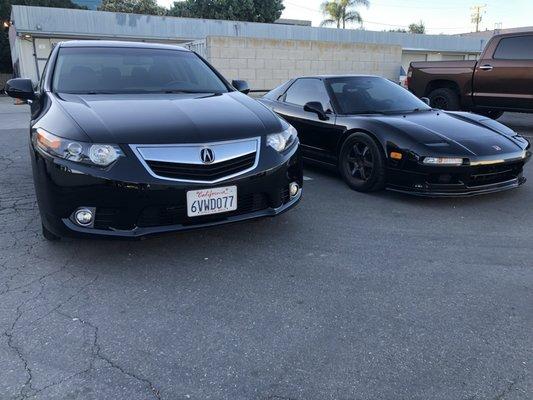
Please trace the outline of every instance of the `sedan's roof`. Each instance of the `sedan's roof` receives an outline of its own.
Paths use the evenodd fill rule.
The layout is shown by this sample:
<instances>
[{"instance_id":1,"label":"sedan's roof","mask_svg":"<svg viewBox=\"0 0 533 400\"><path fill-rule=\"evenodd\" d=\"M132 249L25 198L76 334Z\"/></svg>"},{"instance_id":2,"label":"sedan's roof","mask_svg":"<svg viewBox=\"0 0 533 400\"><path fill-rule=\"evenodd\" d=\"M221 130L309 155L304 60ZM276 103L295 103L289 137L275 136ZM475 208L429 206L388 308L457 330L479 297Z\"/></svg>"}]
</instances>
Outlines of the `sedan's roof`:
<instances>
[{"instance_id":1,"label":"sedan's roof","mask_svg":"<svg viewBox=\"0 0 533 400\"><path fill-rule=\"evenodd\" d=\"M70 48L89 47L107 47L136 48L159 49L177 50L186 51L190 51L180 46L168 44L142 42L124 41L91 40L73 40L71 41L60 42L60 47Z\"/></svg>"}]
</instances>

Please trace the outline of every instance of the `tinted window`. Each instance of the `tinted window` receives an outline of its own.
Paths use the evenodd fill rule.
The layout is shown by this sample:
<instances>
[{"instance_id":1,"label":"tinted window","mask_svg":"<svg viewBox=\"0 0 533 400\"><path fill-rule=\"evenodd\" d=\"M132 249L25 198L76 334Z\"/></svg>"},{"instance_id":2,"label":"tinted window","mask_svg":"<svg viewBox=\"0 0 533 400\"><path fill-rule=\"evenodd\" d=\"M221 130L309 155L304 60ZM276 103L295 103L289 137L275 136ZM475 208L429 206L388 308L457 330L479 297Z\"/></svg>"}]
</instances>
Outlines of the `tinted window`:
<instances>
[{"instance_id":1,"label":"tinted window","mask_svg":"<svg viewBox=\"0 0 533 400\"><path fill-rule=\"evenodd\" d=\"M307 102L320 102L326 111L331 108L329 104L329 98L323 82L319 79L309 78L304 78L302 79L298 79L288 90L286 94L285 101L292 104L298 105L303 107Z\"/></svg>"},{"instance_id":2,"label":"tinted window","mask_svg":"<svg viewBox=\"0 0 533 400\"><path fill-rule=\"evenodd\" d=\"M385 79L377 77L341 77L339 78L331 78L326 81L333 93L333 94L342 114L351 114L381 112L396 112L414 110L414 109L427 110L431 108L408 91L397 84Z\"/></svg>"},{"instance_id":3,"label":"tinted window","mask_svg":"<svg viewBox=\"0 0 533 400\"><path fill-rule=\"evenodd\" d=\"M533 60L533 35L531 36L527 36L513 37L501 39L494 54L494 59L525 60Z\"/></svg>"},{"instance_id":4,"label":"tinted window","mask_svg":"<svg viewBox=\"0 0 533 400\"><path fill-rule=\"evenodd\" d=\"M93 92L116 93L132 93L178 91L202 92L227 92L228 90L224 84L218 77L201 59L191 52L176 50L133 48L107 48L64 48L60 50L54 73L53 86L54 91L66 93L89 93Z\"/></svg>"},{"instance_id":5,"label":"tinted window","mask_svg":"<svg viewBox=\"0 0 533 400\"><path fill-rule=\"evenodd\" d=\"M292 82L292 80L285 82L279 86L265 94L264 98L266 98L270 100L275 100L273 101L279 100L280 96L285 92L287 88Z\"/></svg>"}]
</instances>

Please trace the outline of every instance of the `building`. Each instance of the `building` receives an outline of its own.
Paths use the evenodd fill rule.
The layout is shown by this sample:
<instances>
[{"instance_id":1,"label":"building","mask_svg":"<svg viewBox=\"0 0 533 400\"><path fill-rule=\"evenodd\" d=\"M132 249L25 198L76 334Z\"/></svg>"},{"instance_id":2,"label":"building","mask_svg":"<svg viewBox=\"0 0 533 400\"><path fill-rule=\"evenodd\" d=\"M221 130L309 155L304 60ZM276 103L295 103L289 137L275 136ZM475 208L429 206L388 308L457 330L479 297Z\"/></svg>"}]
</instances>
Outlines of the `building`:
<instances>
[{"instance_id":1,"label":"building","mask_svg":"<svg viewBox=\"0 0 533 400\"><path fill-rule=\"evenodd\" d=\"M303 26L312 26L312 21L308 20L285 19L279 19L274 22L276 24L288 25Z\"/></svg>"},{"instance_id":2,"label":"building","mask_svg":"<svg viewBox=\"0 0 533 400\"><path fill-rule=\"evenodd\" d=\"M98 6L99 7L102 2L102 0L73 0L73 3L86 8L90 10L97 10Z\"/></svg>"},{"instance_id":3,"label":"building","mask_svg":"<svg viewBox=\"0 0 533 400\"><path fill-rule=\"evenodd\" d=\"M54 45L61 41L77 39L105 39L171 43L184 45L203 55L229 79L247 79L253 89L269 89L290 78L301 74L354 73L377 74L397 81L402 67L406 70L411 60L474 59L480 54L486 39L439 35L421 35L404 33L322 28L307 26L196 19L91 11L13 5L10 41L13 61L19 74L37 80Z\"/></svg>"},{"instance_id":4,"label":"building","mask_svg":"<svg viewBox=\"0 0 533 400\"><path fill-rule=\"evenodd\" d=\"M475 32L466 33L458 34L457 36L468 38L474 38L483 39L487 41L494 35L510 33L531 32L533 31L533 26L529 26L527 27L505 28Z\"/></svg>"}]
</instances>

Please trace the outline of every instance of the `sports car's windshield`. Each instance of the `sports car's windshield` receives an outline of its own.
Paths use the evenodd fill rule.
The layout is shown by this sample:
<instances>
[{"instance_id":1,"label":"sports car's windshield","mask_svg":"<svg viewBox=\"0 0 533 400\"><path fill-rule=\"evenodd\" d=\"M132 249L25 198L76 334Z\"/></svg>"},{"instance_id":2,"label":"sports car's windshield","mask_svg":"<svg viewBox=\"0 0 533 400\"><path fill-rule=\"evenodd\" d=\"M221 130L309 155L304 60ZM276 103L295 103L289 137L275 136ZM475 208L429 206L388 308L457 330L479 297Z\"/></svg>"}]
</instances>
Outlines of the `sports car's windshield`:
<instances>
[{"instance_id":1,"label":"sports car's windshield","mask_svg":"<svg viewBox=\"0 0 533 400\"><path fill-rule=\"evenodd\" d=\"M220 93L228 91L227 87L211 69L194 53L178 50L118 47L81 47L79 48L64 48L60 49L54 72L53 83L53 91L63 93L93 94L98 93L112 94L131 93L162 93L183 92L206 93Z\"/></svg>"},{"instance_id":2,"label":"sports car's windshield","mask_svg":"<svg viewBox=\"0 0 533 400\"><path fill-rule=\"evenodd\" d=\"M332 92L337 104L342 114L387 113L429 110L432 109L408 91L396 84L386 79L377 77L340 77L327 79L326 82Z\"/></svg>"}]
</instances>

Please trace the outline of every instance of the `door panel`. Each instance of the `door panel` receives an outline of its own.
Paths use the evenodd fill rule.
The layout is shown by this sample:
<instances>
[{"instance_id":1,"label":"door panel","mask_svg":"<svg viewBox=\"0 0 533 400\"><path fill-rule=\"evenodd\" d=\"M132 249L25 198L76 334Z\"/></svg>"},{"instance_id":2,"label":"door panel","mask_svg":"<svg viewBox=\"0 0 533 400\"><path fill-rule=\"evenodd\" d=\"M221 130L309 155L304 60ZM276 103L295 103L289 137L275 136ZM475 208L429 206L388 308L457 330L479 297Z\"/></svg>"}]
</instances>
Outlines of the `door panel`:
<instances>
[{"instance_id":1,"label":"door panel","mask_svg":"<svg viewBox=\"0 0 533 400\"><path fill-rule=\"evenodd\" d=\"M305 157L316 159L320 161L332 163L336 163L336 157L335 153L337 140L337 136L341 134L335 124L335 117L332 113L328 121L321 121L315 113L303 111L303 107L277 102L273 108L274 111L288 121L298 131L298 135L301 143L303 152Z\"/></svg>"},{"instance_id":2,"label":"door panel","mask_svg":"<svg viewBox=\"0 0 533 400\"><path fill-rule=\"evenodd\" d=\"M533 110L533 59L528 48L528 42L533 49L533 35L504 38L494 45L494 50L489 52L489 56L494 53L494 57L482 59L477 63L474 75L474 93L474 105L483 107L506 108L528 110Z\"/></svg>"}]
</instances>

